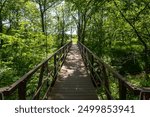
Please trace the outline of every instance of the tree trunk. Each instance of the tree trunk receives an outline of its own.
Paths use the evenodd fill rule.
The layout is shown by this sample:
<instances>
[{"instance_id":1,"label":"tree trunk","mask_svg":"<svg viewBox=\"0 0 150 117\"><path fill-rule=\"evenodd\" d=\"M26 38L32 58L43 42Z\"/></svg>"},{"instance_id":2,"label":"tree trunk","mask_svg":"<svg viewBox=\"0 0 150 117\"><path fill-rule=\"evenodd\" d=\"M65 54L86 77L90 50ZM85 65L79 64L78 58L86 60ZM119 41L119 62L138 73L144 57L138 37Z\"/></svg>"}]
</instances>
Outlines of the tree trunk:
<instances>
[{"instance_id":1,"label":"tree trunk","mask_svg":"<svg viewBox=\"0 0 150 117\"><path fill-rule=\"evenodd\" d=\"M43 34L45 34L45 26L44 13L45 7L42 7L42 4L39 3L40 10L41 20L41 26ZM43 9L44 9L44 10L43 11Z\"/></svg>"},{"instance_id":2,"label":"tree trunk","mask_svg":"<svg viewBox=\"0 0 150 117\"><path fill-rule=\"evenodd\" d=\"M78 22L77 29L78 37L78 41L81 41L81 15L79 11L78 12Z\"/></svg>"},{"instance_id":3,"label":"tree trunk","mask_svg":"<svg viewBox=\"0 0 150 117\"><path fill-rule=\"evenodd\" d=\"M41 10L41 21L42 31L45 35L45 25L44 18L44 14Z\"/></svg>"},{"instance_id":4,"label":"tree trunk","mask_svg":"<svg viewBox=\"0 0 150 117\"><path fill-rule=\"evenodd\" d=\"M3 33L3 29L2 16L0 12L0 14L0 33Z\"/></svg>"},{"instance_id":5,"label":"tree trunk","mask_svg":"<svg viewBox=\"0 0 150 117\"><path fill-rule=\"evenodd\" d=\"M65 31L64 27L65 29L65 23L64 14L64 10L63 13L63 17L62 30L62 35L61 46L63 46L64 42Z\"/></svg>"},{"instance_id":6,"label":"tree trunk","mask_svg":"<svg viewBox=\"0 0 150 117\"><path fill-rule=\"evenodd\" d=\"M145 65L145 72L146 76L145 76L147 81L150 79L149 76L150 65L149 60L149 52L147 48L145 48L144 51L144 57L145 61L144 59Z\"/></svg>"},{"instance_id":7,"label":"tree trunk","mask_svg":"<svg viewBox=\"0 0 150 117\"><path fill-rule=\"evenodd\" d=\"M82 36L81 34L82 40L83 45L85 41L86 31L86 26L87 22L86 18L86 14L83 14L82 25L83 25L82 32Z\"/></svg>"}]
</instances>

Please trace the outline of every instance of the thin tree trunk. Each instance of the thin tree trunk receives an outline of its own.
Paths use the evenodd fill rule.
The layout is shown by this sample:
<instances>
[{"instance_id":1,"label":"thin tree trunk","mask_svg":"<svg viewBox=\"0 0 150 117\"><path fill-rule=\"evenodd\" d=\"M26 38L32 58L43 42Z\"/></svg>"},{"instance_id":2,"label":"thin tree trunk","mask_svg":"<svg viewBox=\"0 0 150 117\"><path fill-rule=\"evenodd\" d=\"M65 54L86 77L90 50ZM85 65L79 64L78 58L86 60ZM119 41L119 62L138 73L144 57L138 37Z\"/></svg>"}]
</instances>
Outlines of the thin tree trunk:
<instances>
[{"instance_id":1,"label":"thin tree trunk","mask_svg":"<svg viewBox=\"0 0 150 117\"><path fill-rule=\"evenodd\" d=\"M44 14L41 10L41 21L42 31L45 35L45 25L44 18Z\"/></svg>"},{"instance_id":2,"label":"thin tree trunk","mask_svg":"<svg viewBox=\"0 0 150 117\"><path fill-rule=\"evenodd\" d=\"M82 31L82 37L81 35L82 39L82 43L84 44L85 40L86 30L85 32L86 26L86 22L87 24L86 18L86 14L83 14L83 18L82 22L83 26Z\"/></svg>"},{"instance_id":3,"label":"thin tree trunk","mask_svg":"<svg viewBox=\"0 0 150 117\"><path fill-rule=\"evenodd\" d=\"M0 33L3 33L3 29L2 16L0 12L0 14Z\"/></svg>"},{"instance_id":4,"label":"thin tree trunk","mask_svg":"<svg viewBox=\"0 0 150 117\"><path fill-rule=\"evenodd\" d=\"M78 37L78 41L81 41L81 15L79 11L78 12L78 23L77 27Z\"/></svg>"},{"instance_id":5,"label":"thin tree trunk","mask_svg":"<svg viewBox=\"0 0 150 117\"><path fill-rule=\"evenodd\" d=\"M63 13L63 17L62 30L62 35L61 46L63 46L64 42L65 31L64 27L65 29L65 23L64 14L64 10Z\"/></svg>"}]
</instances>

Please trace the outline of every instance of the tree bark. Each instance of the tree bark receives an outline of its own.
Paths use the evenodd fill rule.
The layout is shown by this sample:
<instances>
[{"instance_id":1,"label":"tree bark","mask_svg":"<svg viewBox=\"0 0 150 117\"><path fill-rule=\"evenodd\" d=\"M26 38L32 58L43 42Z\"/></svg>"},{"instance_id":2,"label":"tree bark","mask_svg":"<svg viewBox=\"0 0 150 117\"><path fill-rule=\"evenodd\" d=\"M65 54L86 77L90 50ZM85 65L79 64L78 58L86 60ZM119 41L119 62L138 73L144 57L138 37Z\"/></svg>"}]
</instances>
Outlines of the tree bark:
<instances>
[{"instance_id":1,"label":"tree bark","mask_svg":"<svg viewBox=\"0 0 150 117\"><path fill-rule=\"evenodd\" d=\"M81 41L81 14L78 10L78 22L77 29L78 37L78 41Z\"/></svg>"},{"instance_id":2,"label":"tree bark","mask_svg":"<svg viewBox=\"0 0 150 117\"><path fill-rule=\"evenodd\" d=\"M82 39L82 43L84 44L85 40L86 30L85 32L86 28L86 22L87 24L86 18L86 14L83 14L82 25L83 25L82 32L82 37L81 35Z\"/></svg>"},{"instance_id":3,"label":"tree bark","mask_svg":"<svg viewBox=\"0 0 150 117\"><path fill-rule=\"evenodd\" d=\"M43 11L40 11L41 15L41 23L42 31L45 35L45 24L44 19L44 15Z\"/></svg>"},{"instance_id":4,"label":"tree bark","mask_svg":"<svg viewBox=\"0 0 150 117\"><path fill-rule=\"evenodd\" d=\"M0 14L0 33L3 33L3 29L2 16L0 12Z\"/></svg>"},{"instance_id":5,"label":"tree bark","mask_svg":"<svg viewBox=\"0 0 150 117\"><path fill-rule=\"evenodd\" d=\"M64 10L63 12L63 17L62 30L62 35L61 46L63 46L64 42L65 32L65 28L64 30L65 26L65 21L64 17L65 19L64 14Z\"/></svg>"}]
</instances>

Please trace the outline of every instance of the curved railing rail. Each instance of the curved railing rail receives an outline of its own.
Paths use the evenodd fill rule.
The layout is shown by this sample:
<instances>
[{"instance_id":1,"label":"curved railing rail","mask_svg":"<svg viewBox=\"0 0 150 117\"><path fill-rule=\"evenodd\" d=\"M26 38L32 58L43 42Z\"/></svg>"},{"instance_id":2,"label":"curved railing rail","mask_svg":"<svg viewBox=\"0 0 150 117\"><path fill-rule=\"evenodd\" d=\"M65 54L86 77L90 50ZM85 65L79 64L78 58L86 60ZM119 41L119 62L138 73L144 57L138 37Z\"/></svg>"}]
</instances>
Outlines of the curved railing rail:
<instances>
[{"instance_id":1,"label":"curved railing rail","mask_svg":"<svg viewBox=\"0 0 150 117\"><path fill-rule=\"evenodd\" d=\"M122 76L107 64L104 62L91 51L84 45L80 42L78 42L78 46L79 46L82 57L86 67L90 75L95 86L99 89L100 97L103 99L122 99L120 100L131 99L126 97L130 96L127 94L131 93L129 94L136 99L150 99L150 88L145 89L143 88L139 88L132 85L131 83L127 82L123 76Z\"/></svg>"},{"instance_id":2,"label":"curved railing rail","mask_svg":"<svg viewBox=\"0 0 150 117\"><path fill-rule=\"evenodd\" d=\"M15 100L17 96L17 99L25 100L26 99L46 99L49 91L53 85L57 77L57 75L60 69L63 64L69 50L71 46L72 42L69 42L58 50L56 52L50 56L45 60L39 64L38 65L23 76L17 81L11 85L7 87L1 88L0 89L0 99L11 99L8 97L12 97L10 96L15 95ZM28 92L28 87L35 89L35 91L32 91ZM41 94L42 90L44 90L43 95L43 97L41 98ZM30 87L29 83L30 84L37 86L35 87ZM27 98L29 94L30 96L31 94L30 98ZM45 90L42 88L45 87ZM32 90L31 88L30 90Z\"/></svg>"}]
</instances>

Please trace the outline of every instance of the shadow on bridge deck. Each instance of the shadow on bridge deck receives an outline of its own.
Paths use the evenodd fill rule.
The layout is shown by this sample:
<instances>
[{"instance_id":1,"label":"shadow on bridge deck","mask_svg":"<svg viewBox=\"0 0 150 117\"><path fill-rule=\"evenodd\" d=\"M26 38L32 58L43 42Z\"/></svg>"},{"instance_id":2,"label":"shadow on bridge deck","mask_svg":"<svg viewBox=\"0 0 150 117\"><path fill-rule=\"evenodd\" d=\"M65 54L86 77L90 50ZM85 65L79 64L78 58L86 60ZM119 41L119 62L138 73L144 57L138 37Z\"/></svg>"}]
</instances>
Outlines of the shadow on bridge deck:
<instances>
[{"instance_id":1,"label":"shadow on bridge deck","mask_svg":"<svg viewBox=\"0 0 150 117\"><path fill-rule=\"evenodd\" d=\"M57 100L97 100L98 98L96 92L96 91L88 74L86 70L81 56L78 48L77 45L72 45L72 46L69 53L68 54L63 66L62 67L58 77L52 89L48 98L48 99Z\"/></svg>"}]
</instances>

